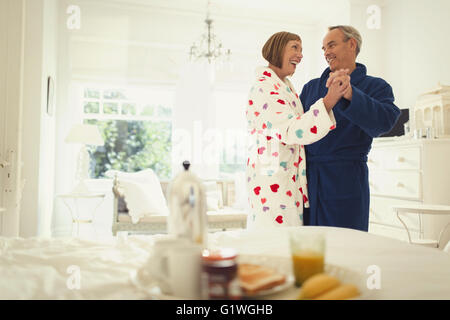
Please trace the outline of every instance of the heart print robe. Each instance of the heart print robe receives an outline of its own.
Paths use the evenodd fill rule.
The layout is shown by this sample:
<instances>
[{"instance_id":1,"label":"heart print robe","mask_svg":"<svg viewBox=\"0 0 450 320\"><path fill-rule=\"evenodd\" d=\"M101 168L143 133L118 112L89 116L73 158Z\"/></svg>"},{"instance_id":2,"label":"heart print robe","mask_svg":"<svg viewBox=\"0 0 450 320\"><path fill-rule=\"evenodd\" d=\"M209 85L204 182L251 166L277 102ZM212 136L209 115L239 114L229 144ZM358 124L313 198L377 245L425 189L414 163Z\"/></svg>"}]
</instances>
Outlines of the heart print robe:
<instances>
[{"instance_id":1,"label":"heart print robe","mask_svg":"<svg viewBox=\"0 0 450 320\"><path fill-rule=\"evenodd\" d=\"M309 207L306 174L305 150L303 145L313 143L319 140L336 127L334 115L331 110L328 114L321 97L305 114L300 100L288 78L283 81L268 67L259 67L256 71L256 79L250 91L246 109L246 113L248 124L248 132L247 187L250 211L247 223L249 229L276 226L301 226L303 222L303 206Z\"/></svg>"}]
</instances>

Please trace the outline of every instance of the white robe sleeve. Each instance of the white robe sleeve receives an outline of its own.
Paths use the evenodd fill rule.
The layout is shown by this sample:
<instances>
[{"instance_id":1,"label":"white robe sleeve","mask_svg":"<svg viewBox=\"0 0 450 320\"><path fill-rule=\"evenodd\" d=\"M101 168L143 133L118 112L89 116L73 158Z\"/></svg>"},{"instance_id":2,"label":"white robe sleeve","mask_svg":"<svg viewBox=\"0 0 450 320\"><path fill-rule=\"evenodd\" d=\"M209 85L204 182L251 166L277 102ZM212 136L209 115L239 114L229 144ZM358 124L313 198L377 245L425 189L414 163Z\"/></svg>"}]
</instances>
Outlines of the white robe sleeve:
<instances>
[{"instance_id":1,"label":"white robe sleeve","mask_svg":"<svg viewBox=\"0 0 450 320\"><path fill-rule=\"evenodd\" d=\"M328 113L324 105L322 97L312 106L309 111L300 115L296 114L289 104L293 102L288 100L290 95L286 95L275 91L269 81L262 81L254 87L249 96L249 106L247 109L247 117L254 125L255 129L262 130L264 135L276 138L280 141L287 144L294 144L307 145L315 142L321 139L331 130L335 128L336 122L332 110ZM296 99L297 103L301 104L300 100Z\"/></svg>"}]
</instances>

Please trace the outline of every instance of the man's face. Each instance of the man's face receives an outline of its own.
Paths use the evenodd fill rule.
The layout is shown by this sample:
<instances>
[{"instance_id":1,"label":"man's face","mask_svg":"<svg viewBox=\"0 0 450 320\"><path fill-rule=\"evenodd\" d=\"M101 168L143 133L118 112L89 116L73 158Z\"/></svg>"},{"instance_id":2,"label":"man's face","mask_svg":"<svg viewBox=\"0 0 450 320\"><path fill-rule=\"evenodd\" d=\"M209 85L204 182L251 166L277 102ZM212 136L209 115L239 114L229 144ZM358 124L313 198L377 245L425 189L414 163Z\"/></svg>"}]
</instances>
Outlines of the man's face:
<instances>
[{"instance_id":1,"label":"man's face","mask_svg":"<svg viewBox=\"0 0 450 320\"><path fill-rule=\"evenodd\" d=\"M282 66L281 71L284 76L289 76L295 73L296 67L300 62L303 56L302 53L302 43L297 40L290 40L284 49L284 52L282 60Z\"/></svg>"},{"instance_id":2,"label":"man's face","mask_svg":"<svg viewBox=\"0 0 450 320\"><path fill-rule=\"evenodd\" d=\"M327 33L323 41L323 45L322 49L326 60L329 65L331 71L335 71L341 69L350 68L355 62L356 57L355 52L355 40L351 39L345 42L344 41L345 36L340 29L333 29Z\"/></svg>"}]
</instances>

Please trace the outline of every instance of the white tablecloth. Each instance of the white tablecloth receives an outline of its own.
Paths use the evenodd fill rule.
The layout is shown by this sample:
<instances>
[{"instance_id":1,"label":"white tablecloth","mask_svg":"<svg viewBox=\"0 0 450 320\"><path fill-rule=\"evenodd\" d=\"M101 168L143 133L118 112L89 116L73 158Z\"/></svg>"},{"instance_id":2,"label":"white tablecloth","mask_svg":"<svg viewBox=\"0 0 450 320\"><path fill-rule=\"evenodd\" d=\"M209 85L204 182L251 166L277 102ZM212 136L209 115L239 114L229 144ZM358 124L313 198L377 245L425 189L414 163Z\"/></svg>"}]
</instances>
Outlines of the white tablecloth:
<instances>
[{"instance_id":1,"label":"white tablecloth","mask_svg":"<svg viewBox=\"0 0 450 320\"><path fill-rule=\"evenodd\" d=\"M373 290L370 295L370 299L450 299L450 254L437 249L413 245L396 240L350 229L325 227L303 227L303 228L319 230L325 234L327 242L326 255L326 263L344 267L355 271L368 278L374 272L367 268L374 265L379 267L381 278L381 288ZM210 244L241 248L240 253L253 254L261 254L285 256L289 256L289 248L286 228L263 233L255 232L228 232L212 235Z\"/></svg>"},{"instance_id":2,"label":"white tablecloth","mask_svg":"<svg viewBox=\"0 0 450 320\"><path fill-rule=\"evenodd\" d=\"M32 239L0 238L0 299L143 299L149 297L130 283L130 275L144 264L148 258L150 249L154 240L166 236L156 235L154 236L131 236L127 238L115 238L95 242L77 239ZM358 231L347 229L320 227L302 227L323 231L327 238L326 263L347 268L359 273L364 277L368 277L367 268L373 265L379 266L381 273L381 288L371 291L370 299L450 299L450 254L436 249L411 245L403 242ZM286 228L258 232L242 231L231 231L209 234L209 247L234 247L242 254L262 254L275 257L289 257L289 249ZM80 271L80 289L73 288L74 269Z\"/></svg>"}]
</instances>

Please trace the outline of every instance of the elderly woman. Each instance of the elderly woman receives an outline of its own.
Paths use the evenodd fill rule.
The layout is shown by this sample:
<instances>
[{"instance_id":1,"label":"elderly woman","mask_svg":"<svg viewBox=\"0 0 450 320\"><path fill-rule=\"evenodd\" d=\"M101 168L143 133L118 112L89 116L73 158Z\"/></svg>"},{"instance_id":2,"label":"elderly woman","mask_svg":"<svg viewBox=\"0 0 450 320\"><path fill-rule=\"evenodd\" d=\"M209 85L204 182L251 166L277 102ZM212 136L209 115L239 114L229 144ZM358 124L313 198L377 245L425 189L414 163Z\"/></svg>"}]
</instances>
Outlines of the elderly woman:
<instances>
[{"instance_id":1,"label":"elderly woman","mask_svg":"<svg viewBox=\"0 0 450 320\"><path fill-rule=\"evenodd\" d=\"M247 163L247 182L250 210L248 221L248 228L278 226L301 226L303 221L303 206L308 207L305 152L303 145L314 143L322 138L337 125L332 110L349 86L349 76L344 72L331 84L325 97L319 99L305 114L298 96L288 77L293 75L303 56L301 39L298 35L287 32L280 32L271 36L262 48L262 55L269 63L267 67L259 67L256 71L256 80L250 92L246 112L248 122L250 138L249 157Z\"/></svg>"}]
</instances>

